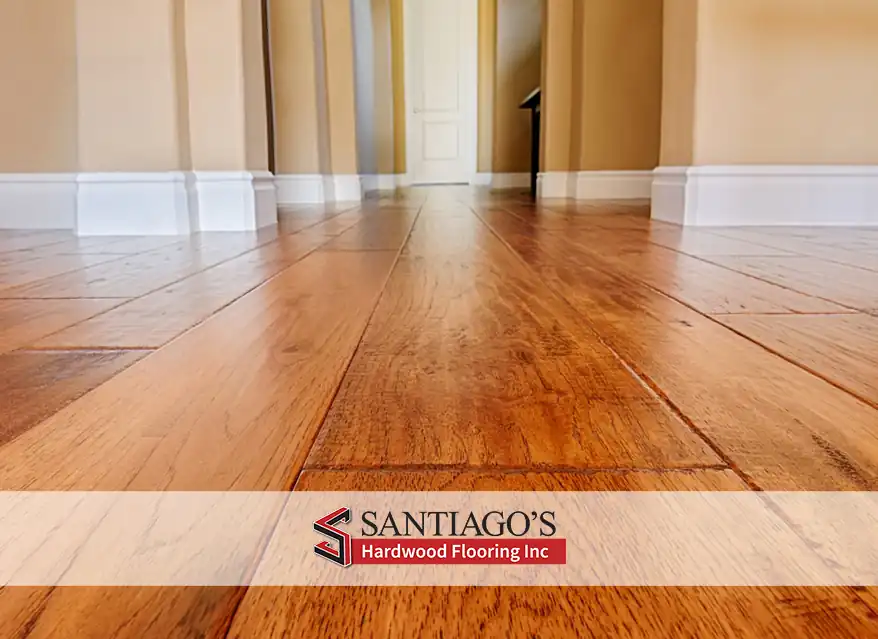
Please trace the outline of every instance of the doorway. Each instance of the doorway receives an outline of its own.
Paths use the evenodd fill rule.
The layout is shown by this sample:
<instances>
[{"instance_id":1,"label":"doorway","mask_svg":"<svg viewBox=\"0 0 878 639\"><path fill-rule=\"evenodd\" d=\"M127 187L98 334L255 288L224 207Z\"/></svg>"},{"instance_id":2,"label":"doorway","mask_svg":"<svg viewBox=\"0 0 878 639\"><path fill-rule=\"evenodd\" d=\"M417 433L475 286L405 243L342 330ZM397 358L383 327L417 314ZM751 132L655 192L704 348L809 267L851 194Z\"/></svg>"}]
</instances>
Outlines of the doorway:
<instances>
[{"instance_id":1,"label":"doorway","mask_svg":"<svg viewBox=\"0 0 878 639\"><path fill-rule=\"evenodd\" d=\"M404 0L406 114L408 178L412 184L470 184L476 175L478 99L478 2L471 0Z\"/></svg>"}]
</instances>

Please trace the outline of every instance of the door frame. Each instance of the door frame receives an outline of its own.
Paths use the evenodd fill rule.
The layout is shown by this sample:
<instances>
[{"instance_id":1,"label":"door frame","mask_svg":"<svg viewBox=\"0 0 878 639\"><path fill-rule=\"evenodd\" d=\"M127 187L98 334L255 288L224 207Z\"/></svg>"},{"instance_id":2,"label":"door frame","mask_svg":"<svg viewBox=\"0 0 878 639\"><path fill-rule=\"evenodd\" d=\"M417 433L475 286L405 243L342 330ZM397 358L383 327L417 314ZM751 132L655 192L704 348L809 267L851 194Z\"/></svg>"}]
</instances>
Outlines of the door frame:
<instances>
[{"instance_id":1,"label":"door frame","mask_svg":"<svg viewBox=\"0 0 878 639\"><path fill-rule=\"evenodd\" d=\"M465 32L462 39L464 43L464 54L467 94L464 98L465 130L465 166L469 185L476 184L478 161L479 119L478 115L479 73L479 2L475 0L460 0L465 14ZM414 173L412 169L413 147L414 112L411 106L414 102L413 87L413 66L412 53L415 49L413 38L410 6L417 0L403 0L404 75L405 81L404 101L406 112L405 116L406 130L406 184L413 184Z\"/></svg>"}]
</instances>

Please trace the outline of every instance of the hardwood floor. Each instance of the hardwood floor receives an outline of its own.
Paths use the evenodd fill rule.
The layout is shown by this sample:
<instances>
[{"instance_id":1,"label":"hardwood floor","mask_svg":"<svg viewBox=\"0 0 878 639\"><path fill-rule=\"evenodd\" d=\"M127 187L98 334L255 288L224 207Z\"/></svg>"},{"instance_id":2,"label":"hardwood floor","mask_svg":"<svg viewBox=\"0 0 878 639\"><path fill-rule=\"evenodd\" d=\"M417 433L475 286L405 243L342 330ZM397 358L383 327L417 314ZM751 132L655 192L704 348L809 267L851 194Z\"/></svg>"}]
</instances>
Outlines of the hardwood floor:
<instances>
[{"instance_id":1,"label":"hardwood floor","mask_svg":"<svg viewBox=\"0 0 878 639\"><path fill-rule=\"evenodd\" d=\"M536 207L517 195L454 189L417 189L354 207L302 207L284 213L279 227L254 233L203 234L190 238L75 238L64 232L0 232L0 490L256 491L611 490L878 490L878 229L746 228L685 229L650 221L647 206L634 203L554 203ZM701 637L878 636L878 595L855 588L148 588L0 588L0 636L73 637L697 636Z\"/></svg>"}]
</instances>

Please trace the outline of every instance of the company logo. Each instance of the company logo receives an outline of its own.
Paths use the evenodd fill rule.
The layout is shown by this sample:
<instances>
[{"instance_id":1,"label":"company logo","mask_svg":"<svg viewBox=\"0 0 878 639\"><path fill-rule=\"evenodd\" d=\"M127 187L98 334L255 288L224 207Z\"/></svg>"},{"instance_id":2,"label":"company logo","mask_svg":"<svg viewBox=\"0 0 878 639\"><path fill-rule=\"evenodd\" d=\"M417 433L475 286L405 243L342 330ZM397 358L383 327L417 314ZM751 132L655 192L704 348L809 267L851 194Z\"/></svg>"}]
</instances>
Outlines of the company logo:
<instances>
[{"instance_id":1,"label":"company logo","mask_svg":"<svg viewBox=\"0 0 878 639\"><path fill-rule=\"evenodd\" d=\"M335 527L338 523L351 523L351 509L343 507L315 521L313 525L315 531L332 540L334 545L328 541L322 541L314 547L314 553L342 567L349 567L353 560L352 539L349 534Z\"/></svg>"},{"instance_id":2,"label":"company logo","mask_svg":"<svg viewBox=\"0 0 878 639\"><path fill-rule=\"evenodd\" d=\"M314 530L329 539L314 546L314 553L340 566L348 567L354 564L459 564L554 565L566 563L566 540L558 537L554 512L490 511L483 513L449 511L389 512L364 511L360 516L362 526L359 537L353 537L336 526L340 524L350 524L353 518L351 509L346 507L337 509L314 522Z\"/></svg>"}]
</instances>

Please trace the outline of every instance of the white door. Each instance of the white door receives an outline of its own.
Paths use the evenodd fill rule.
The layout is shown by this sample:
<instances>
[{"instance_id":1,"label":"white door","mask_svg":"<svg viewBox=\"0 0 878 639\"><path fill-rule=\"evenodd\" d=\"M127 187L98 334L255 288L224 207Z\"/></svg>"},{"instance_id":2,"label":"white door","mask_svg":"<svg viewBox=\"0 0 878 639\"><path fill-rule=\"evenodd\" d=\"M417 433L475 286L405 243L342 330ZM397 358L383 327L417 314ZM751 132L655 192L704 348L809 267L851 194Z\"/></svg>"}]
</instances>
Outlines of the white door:
<instances>
[{"instance_id":1,"label":"white door","mask_svg":"<svg viewBox=\"0 0 878 639\"><path fill-rule=\"evenodd\" d=\"M478 2L474 0L405 0L405 16L406 44L407 157L409 176L413 184L436 184L469 183L475 172L476 144L477 92Z\"/></svg>"}]
</instances>

